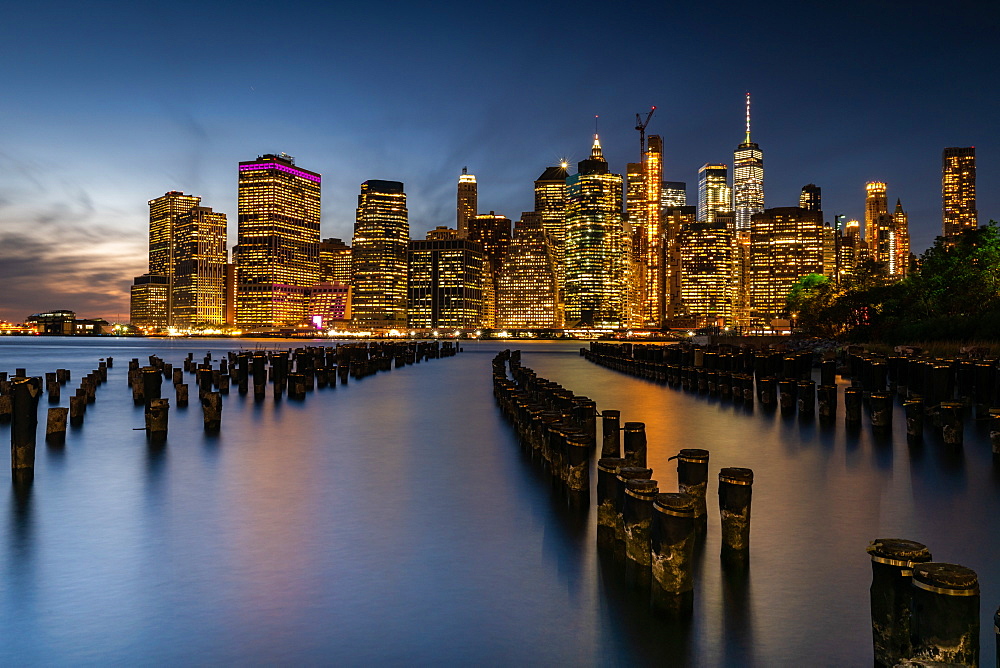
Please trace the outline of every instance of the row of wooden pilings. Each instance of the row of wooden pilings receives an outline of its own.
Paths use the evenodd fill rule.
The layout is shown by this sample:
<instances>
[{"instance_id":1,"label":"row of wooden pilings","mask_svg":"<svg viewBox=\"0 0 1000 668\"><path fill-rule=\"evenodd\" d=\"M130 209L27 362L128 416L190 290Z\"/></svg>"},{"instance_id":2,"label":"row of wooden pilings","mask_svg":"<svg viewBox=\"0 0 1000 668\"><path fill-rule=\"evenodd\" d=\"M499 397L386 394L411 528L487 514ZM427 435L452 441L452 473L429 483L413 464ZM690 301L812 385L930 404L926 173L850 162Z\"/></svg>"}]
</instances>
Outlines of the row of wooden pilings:
<instances>
[{"instance_id":1,"label":"row of wooden pilings","mask_svg":"<svg viewBox=\"0 0 1000 668\"><path fill-rule=\"evenodd\" d=\"M788 353L739 349L732 346L644 345L592 342L590 348L579 351L589 361L625 373L752 407L758 402L762 407L811 421L817 417L821 424L832 424L837 418L839 401L837 372L851 379L851 386L843 389L844 421L849 427L860 427L866 405L870 427L878 437L891 434L894 396L898 396L903 403L908 441L921 442L927 429L933 428L947 446L961 447L964 439L964 419L974 405L977 419L988 419L993 456L1000 463L1000 409L992 406L998 401L995 387L1000 380L994 364L965 361L930 360L901 357L879 358L860 351L847 354L845 358L820 360L820 384L811 378L814 355L810 352Z\"/></svg>"},{"instance_id":2,"label":"row of wooden pilings","mask_svg":"<svg viewBox=\"0 0 1000 668\"><path fill-rule=\"evenodd\" d=\"M223 398L234 382L241 394L247 394L252 384L256 401L264 400L269 382L276 400L286 393L290 399L303 400L307 393L316 388L332 387L368 376L425 360L452 356L461 350L453 341L407 342L343 343L333 347L310 347L279 351L231 351L219 360L219 368L214 368L210 352L199 365L190 352L180 369L154 355L149 357L149 365L141 367L137 357L129 362L127 379L135 405L144 405L145 431L150 441L163 442L168 430L169 399L163 396L163 380L173 383L176 405L180 407L188 406L188 386L184 381L184 371L194 374L206 432L217 432L221 429ZM38 421L38 407L43 385L43 376L27 377L26 369L18 368L12 376L0 371L0 422L11 422L11 468L16 479L29 480L33 477ZM106 381L114 360L110 357L99 361L98 368L82 378L80 388L69 399L69 407L49 407L45 440L54 446L65 442L67 423L78 427L83 424L87 406L96 402L96 389ZM43 375L50 403L60 403L60 387L70 381L70 370L60 369Z\"/></svg>"},{"instance_id":3,"label":"row of wooden pilings","mask_svg":"<svg viewBox=\"0 0 1000 668\"><path fill-rule=\"evenodd\" d=\"M599 416L593 400L578 396L521 365L519 351L502 351L493 361L493 392L506 418L513 423L523 447L531 451L567 491L572 506L584 507L589 500L591 458L597 450L595 417L602 419L599 459L597 463L597 547L621 565L627 584L648 594L653 611L682 619L692 613L694 588L693 566L696 542L704 540L707 526L707 492L709 472L709 451L701 449L682 449L677 457L678 493L660 492L651 468L647 468L647 445L644 422L621 422L620 410L605 410ZM753 474L749 468L721 468L718 490L722 532L722 557L725 568L743 571L749 566L750 516Z\"/></svg>"},{"instance_id":4,"label":"row of wooden pilings","mask_svg":"<svg viewBox=\"0 0 1000 668\"><path fill-rule=\"evenodd\" d=\"M33 474L38 425L38 407L43 391L49 396L49 403L60 403L61 387L71 380L71 372L64 368L38 376L29 377L25 368L18 368L10 378L7 372L0 372L0 423L11 423L11 466L15 479L30 479ZM99 360L98 368L81 378L80 386L69 399L69 407L50 407L47 412L46 429L46 442L56 446L65 442L67 421L74 426L82 425L87 405L96 402L96 392L99 386L107 381L107 369L113 366L113 357Z\"/></svg>"}]
</instances>

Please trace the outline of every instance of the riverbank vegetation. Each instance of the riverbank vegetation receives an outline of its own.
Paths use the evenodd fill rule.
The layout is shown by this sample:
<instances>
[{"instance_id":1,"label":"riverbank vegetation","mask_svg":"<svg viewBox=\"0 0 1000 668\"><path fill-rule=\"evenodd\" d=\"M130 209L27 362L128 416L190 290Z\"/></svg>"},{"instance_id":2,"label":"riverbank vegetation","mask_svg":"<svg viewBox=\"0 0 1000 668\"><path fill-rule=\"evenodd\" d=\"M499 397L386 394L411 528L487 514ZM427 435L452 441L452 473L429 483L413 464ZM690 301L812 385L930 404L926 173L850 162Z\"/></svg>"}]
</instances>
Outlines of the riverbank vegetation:
<instances>
[{"instance_id":1,"label":"riverbank vegetation","mask_svg":"<svg viewBox=\"0 0 1000 668\"><path fill-rule=\"evenodd\" d=\"M987 225L969 231L950 243L941 238L914 263L906 277L898 282L889 280L884 266L869 260L860 263L855 272L838 283L818 274L806 275L794 285L787 299L787 312L794 317L799 331L807 335L835 338L851 342L882 342L888 344L947 341L966 346L972 341L983 347L1000 341L1000 226L993 220Z\"/></svg>"}]
</instances>

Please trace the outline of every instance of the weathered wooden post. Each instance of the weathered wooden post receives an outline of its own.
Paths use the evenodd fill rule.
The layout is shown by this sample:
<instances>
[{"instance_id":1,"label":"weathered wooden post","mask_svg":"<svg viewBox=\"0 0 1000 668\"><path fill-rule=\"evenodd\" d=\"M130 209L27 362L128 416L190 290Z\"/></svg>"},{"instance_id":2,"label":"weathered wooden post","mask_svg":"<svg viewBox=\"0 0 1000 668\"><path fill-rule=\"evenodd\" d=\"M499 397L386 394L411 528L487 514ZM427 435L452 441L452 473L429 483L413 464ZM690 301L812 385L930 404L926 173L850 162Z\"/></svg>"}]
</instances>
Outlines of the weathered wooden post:
<instances>
[{"instance_id":1,"label":"weathered wooden post","mask_svg":"<svg viewBox=\"0 0 1000 668\"><path fill-rule=\"evenodd\" d=\"M653 502L658 492L657 480L631 479L626 482L623 512L623 518L625 537L625 579L630 585L644 589L649 587L651 561L650 530L653 508Z\"/></svg>"},{"instance_id":2,"label":"weathered wooden post","mask_svg":"<svg viewBox=\"0 0 1000 668\"><path fill-rule=\"evenodd\" d=\"M978 666L980 645L979 626L980 593L977 575L973 570L959 565L936 562L914 564L912 572L912 659L940 662L947 665Z\"/></svg>"},{"instance_id":3,"label":"weathered wooden post","mask_svg":"<svg viewBox=\"0 0 1000 668\"><path fill-rule=\"evenodd\" d=\"M6 424L10 422L12 417L12 399L9 390L3 394L0 394L0 423Z\"/></svg>"},{"instance_id":4,"label":"weathered wooden post","mask_svg":"<svg viewBox=\"0 0 1000 668\"><path fill-rule=\"evenodd\" d=\"M912 399L904 402L904 408L906 424L907 437L908 441L915 442L920 441L923 435L924 415L924 407L922 399Z\"/></svg>"},{"instance_id":5,"label":"weathered wooden post","mask_svg":"<svg viewBox=\"0 0 1000 668\"><path fill-rule=\"evenodd\" d=\"M176 386L183 383L184 379L183 374L183 370L179 368L177 369L173 369L172 374L172 384Z\"/></svg>"},{"instance_id":6,"label":"weathered wooden post","mask_svg":"<svg viewBox=\"0 0 1000 668\"><path fill-rule=\"evenodd\" d=\"M644 422L625 422L623 429L623 455L626 460L628 466L644 468L646 466L647 452L647 445Z\"/></svg>"},{"instance_id":7,"label":"weathered wooden post","mask_svg":"<svg viewBox=\"0 0 1000 668\"><path fill-rule=\"evenodd\" d=\"M163 440L166 436L168 429L169 400L162 398L154 398L146 406L144 414L147 438L156 441Z\"/></svg>"},{"instance_id":8,"label":"weathered wooden post","mask_svg":"<svg viewBox=\"0 0 1000 668\"><path fill-rule=\"evenodd\" d=\"M990 412L989 431L991 445L994 461L1000 461L1000 411L992 408Z\"/></svg>"},{"instance_id":9,"label":"weathered wooden post","mask_svg":"<svg viewBox=\"0 0 1000 668\"><path fill-rule=\"evenodd\" d=\"M615 457L621 457L620 432L620 411L616 410L606 410L602 411L603 425L602 458Z\"/></svg>"},{"instance_id":10,"label":"weathered wooden post","mask_svg":"<svg viewBox=\"0 0 1000 668\"><path fill-rule=\"evenodd\" d=\"M836 361L831 359L832 360L825 360L820 364L821 378L821 385L830 386L836 386Z\"/></svg>"},{"instance_id":11,"label":"weathered wooden post","mask_svg":"<svg viewBox=\"0 0 1000 668\"><path fill-rule=\"evenodd\" d=\"M92 375L88 374L81 379L81 388L86 391L87 401L88 404L96 402L96 383Z\"/></svg>"},{"instance_id":12,"label":"weathered wooden post","mask_svg":"<svg viewBox=\"0 0 1000 668\"><path fill-rule=\"evenodd\" d=\"M797 400L799 415L800 418L811 419L815 416L816 396L816 385L814 380L800 380L797 385Z\"/></svg>"},{"instance_id":13,"label":"weathered wooden post","mask_svg":"<svg viewBox=\"0 0 1000 668\"><path fill-rule=\"evenodd\" d=\"M267 359L264 354L255 354L252 359L253 390L255 401L262 401L265 397L267 378L267 374L266 365Z\"/></svg>"},{"instance_id":14,"label":"weathered wooden post","mask_svg":"<svg viewBox=\"0 0 1000 668\"><path fill-rule=\"evenodd\" d=\"M615 556L617 560L623 561L625 556L625 536L623 511L626 487L628 480L635 479L651 480L652 470L644 467L634 467L628 466L626 461L626 466L620 467L617 471L615 493Z\"/></svg>"},{"instance_id":15,"label":"weathered wooden post","mask_svg":"<svg viewBox=\"0 0 1000 668\"><path fill-rule=\"evenodd\" d=\"M217 432L221 429L222 396L216 392L207 392L202 396L201 401L203 409L203 414L204 428L206 432Z\"/></svg>"},{"instance_id":16,"label":"weathered wooden post","mask_svg":"<svg viewBox=\"0 0 1000 668\"><path fill-rule=\"evenodd\" d=\"M38 418L37 414L38 404L41 392L29 379L20 377L12 381L10 390L12 402L11 441L11 465L14 472L23 469L33 469L34 465Z\"/></svg>"},{"instance_id":17,"label":"weathered wooden post","mask_svg":"<svg viewBox=\"0 0 1000 668\"><path fill-rule=\"evenodd\" d=\"M584 505L589 498L590 486L590 455L592 448L592 442L588 434L578 429L566 431L565 439L566 451L565 455L566 483L570 498L576 505Z\"/></svg>"},{"instance_id":18,"label":"weathered wooden post","mask_svg":"<svg viewBox=\"0 0 1000 668\"><path fill-rule=\"evenodd\" d=\"M83 424L86 407L86 396L80 396L79 391L76 395L69 398L70 425L79 426Z\"/></svg>"},{"instance_id":19,"label":"weathered wooden post","mask_svg":"<svg viewBox=\"0 0 1000 668\"><path fill-rule=\"evenodd\" d=\"M795 384L796 381L786 379L778 382L779 402L781 413L785 415L794 413L796 407Z\"/></svg>"},{"instance_id":20,"label":"weathered wooden post","mask_svg":"<svg viewBox=\"0 0 1000 668\"><path fill-rule=\"evenodd\" d=\"M941 433L944 444L953 447L962 447L964 440L964 426L962 420L962 413L963 407L961 403L957 402L942 402L939 407L939 418L941 422Z\"/></svg>"},{"instance_id":21,"label":"weathered wooden post","mask_svg":"<svg viewBox=\"0 0 1000 668\"><path fill-rule=\"evenodd\" d=\"M603 457L598 460L597 471L598 478L597 485L597 499L598 503L597 520L597 543L599 548L613 549L616 536L615 532L617 475L619 469L625 465L625 459L618 457Z\"/></svg>"},{"instance_id":22,"label":"weathered wooden post","mask_svg":"<svg viewBox=\"0 0 1000 668\"><path fill-rule=\"evenodd\" d=\"M693 501L694 516L696 529L700 530L704 529L707 523L707 505L706 498L709 467L709 451L704 449L682 449L677 456L677 475L679 492L689 495Z\"/></svg>"},{"instance_id":23,"label":"weathered wooden post","mask_svg":"<svg viewBox=\"0 0 1000 668\"><path fill-rule=\"evenodd\" d=\"M693 568L695 537L694 501L689 495L681 493L660 493L654 500L650 534L651 554L651 601L654 611L678 617L690 616L693 606Z\"/></svg>"},{"instance_id":24,"label":"weathered wooden post","mask_svg":"<svg viewBox=\"0 0 1000 668\"><path fill-rule=\"evenodd\" d=\"M821 423L828 424L835 422L836 418L838 400L837 385L821 385L817 390L819 417Z\"/></svg>"},{"instance_id":25,"label":"weathered wooden post","mask_svg":"<svg viewBox=\"0 0 1000 668\"><path fill-rule=\"evenodd\" d=\"M65 407L50 407L47 414L46 435L46 442L52 444L62 444L65 440L67 425L67 420L69 409Z\"/></svg>"},{"instance_id":26,"label":"weathered wooden post","mask_svg":"<svg viewBox=\"0 0 1000 668\"><path fill-rule=\"evenodd\" d=\"M778 404L777 382L773 377L768 376L757 379L759 402L767 409L772 409L776 408Z\"/></svg>"},{"instance_id":27,"label":"weathered wooden post","mask_svg":"<svg viewBox=\"0 0 1000 668\"><path fill-rule=\"evenodd\" d=\"M860 389L853 387L845 389L844 395L845 413L845 422L849 425L859 425L861 422L862 408L862 393Z\"/></svg>"},{"instance_id":28,"label":"weathered wooden post","mask_svg":"<svg viewBox=\"0 0 1000 668\"><path fill-rule=\"evenodd\" d=\"M749 555L750 520L753 474L752 469L731 467L721 469L719 475L719 500L722 524L722 558L747 562Z\"/></svg>"},{"instance_id":29,"label":"weathered wooden post","mask_svg":"<svg viewBox=\"0 0 1000 668\"><path fill-rule=\"evenodd\" d=\"M925 545L914 541L899 539L876 539L866 548L872 563L872 581L870 589L871 618L875 665L880 667L891 668L911 656L911 580L913 564L929 562L932 556Z\"/></svg>"},{"instance_id":30,"label":"weathered wooden post","mask_svg":"<svg viewBox=\"0 0 1000 668\"><path fill-rule=\"evenodd\" d=\"M186 407L189 403L189 389L188 385L184 383L181 383L174 386L175 388L175 395L176 405L179 407Z\"/></svg>"},{"instance_id":31,"label":"weathered wooden post","mask_svg":"<svg viewBox=\"0 0 1000 668\"><path fill-rule=\"evenodd\" d=\"M54 380L47 383L46 388L49 403L59 403L61 398L61 385L56 381Z\"/></svg>"},{"instance_id":32,"label":"weathered wooden post","mask_svg":"<svg viewBox=\"0 0 1000 668\"><path fill-rule=\"evenodd\" d=\"M871 426L874 432L881 435L887 434L891 432L893 406L891 394L882 390L871 392L869 401ZM876 371L881 371L881 368L876 368Z\"/></svg>"},{"instance_id":33,"label":"weathered wooden post","mask_svg":"<svg viewBox=\"0 0 1000 668\"><path fill-rule=\"evenodd\" d=\"M161 391L162 375L156 367L144 367L142 371L143 403L148 407L152 400L161 398Z\"/></svg>"}]
</instances>

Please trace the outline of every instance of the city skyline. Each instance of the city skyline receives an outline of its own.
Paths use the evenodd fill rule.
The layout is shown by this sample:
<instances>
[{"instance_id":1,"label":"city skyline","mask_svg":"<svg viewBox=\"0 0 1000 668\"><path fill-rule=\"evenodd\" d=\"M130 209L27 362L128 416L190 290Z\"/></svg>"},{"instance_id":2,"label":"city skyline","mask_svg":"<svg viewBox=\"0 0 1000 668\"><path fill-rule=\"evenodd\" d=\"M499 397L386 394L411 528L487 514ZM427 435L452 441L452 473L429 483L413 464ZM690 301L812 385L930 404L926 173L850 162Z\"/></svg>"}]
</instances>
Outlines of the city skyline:
<instances>
[{"instance_id":1,"label":"city skyline","mask_svg":"<svg viewBox=\"0 0 1000 668\"><path fill-rule=\"evenodd\" d=\"M369 178L406 182L413 239L438 226L455 224L455 181L464 166L478 179L479 212L495 211L513 220L532 207L532 178L564 157L574 164L585 156L595 116L612 173L640 159L633 114L658 106L648 132L663 137L663 179L688 182L688 199L693 202L700 164L732 164L732 149L743 137L744 94L754 95L754 140L767 150L767 206L795 206L801 186L812 182L823 189L825 217L863 218L865 182L886 182L893 197L901 197L909 217L913 253L920 254L941 231L940 154L945 147L977 146L979 223L998 217L998 148L986 113L998 95L981 84L981 67L950 68L949 58L981 63L992 20L958 10L924 9L898 16L882 6L885 22L858 23L849 6L830 14L809 8L790 14L774 3L761 7L755 19L773 36L809 29L811 43L829 43L832 48L805 55L785 38L767 37L744 67L732 68L731 51L705 56L685 29L711 22L707 9L605 8L562 14L553 9L536 12L525 26L517 4L489 16L482 9L457 17L442 9L400 8L385 25L388 49L350 34L352 26L372 19L365 8L318 9L316 26L303 26L294 4L260 21L250 12L232 19L221 7L199 9L200 24L217 31L217 51L188 50L194 37L165 40L188 6L180 3L149 28L150 10L91 9L83 16L66 5L54 21L40 9L14 8L10 21L22 28L9 44L10 65L1 76L9 95L0 104L4 127L0 172L0 274L8 287L0 318L19 320L38 310L69 307L86 316L125 319L131 278L145 273L149 200L173 189L193 194L230 220L229 247L235 246L236 194L235 164L257 154L286 152L324 177L321 237L351 238L358 185ZM661 58L625 72L626 45L639 19L663 25ZM269 66L250 66L239 59L284 30L297 48L273 51ZM910 37L876 63L863 45L882 38L891 21L893 31ZM475 49L485 36L533 47L523 54L514 49L491 62ZM596 24L601 25L607 48L569 59L570 48ZM740 32L741 14L712 20L721 44ZM399 68L399 89L379 88L371 72L390 65ZM196 100L170 91L179 80L209 92ZM803 96L802 81L821 83L829 95ZM940 40L947 34L963 34L960 48ZM954 105L959 89L975 93ZM324 25L339 39L327 40Z\"/></svg>"}]
</instances>

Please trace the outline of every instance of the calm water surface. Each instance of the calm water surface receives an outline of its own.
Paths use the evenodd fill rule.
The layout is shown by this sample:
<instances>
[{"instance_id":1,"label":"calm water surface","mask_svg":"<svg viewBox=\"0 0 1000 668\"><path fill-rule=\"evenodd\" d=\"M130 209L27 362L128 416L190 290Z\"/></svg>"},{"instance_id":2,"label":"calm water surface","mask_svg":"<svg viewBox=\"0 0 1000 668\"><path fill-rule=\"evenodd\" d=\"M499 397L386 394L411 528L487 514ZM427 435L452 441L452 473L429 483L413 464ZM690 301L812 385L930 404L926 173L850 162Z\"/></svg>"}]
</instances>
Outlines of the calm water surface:
<instances>
[{"instance_id":1,"label":"calm water surface","mask_svg":"<svg viewBox=\"0 0 1000 668\"><path fill-rule=\"evenodd\" d=\"M204 435L200 407L171 408L169 438L164 448L149 448L125 378L128 359L156 354L177 367L190 350L198 357L240 348L289 346L272 342L111 339L0 338L0 371L26 366L32 376L64 366L74 372L60 405L102 356L117 360L81 428L71 429L63 448L38 445L34 485L0 494L0 663L64 665L123 663L165 664L608 665L871 665L868 541L877 537L903 537L925 542L937 559L975 568L981 580L983 664L993 659L992 614L1000 600L1000 477L992 465L987 433L969 423L963 454L950 457L933 438L919 448L907 447L901 413L897 411L892 442L875 442L867 429L848 435L841 422L831 429L684 393L597 367L578 357L579 344L519 343L524 365L632 421L646 422L650 464L662 491L676 490L676 466L667 459L685 446L710 449L709 532L697 560L695 616L686 628L652 619L596 553L596 516L566 513L544 477L525 459L492 400L489 365L499 343L465 343L465 353L311 393L304 403L228 395L220 436ZM746 466L755 470L750 576L736 579L721 571L715 479L724 466ZM46 398L39 406L43 433Z\"/></svg>"}]
</instances>

